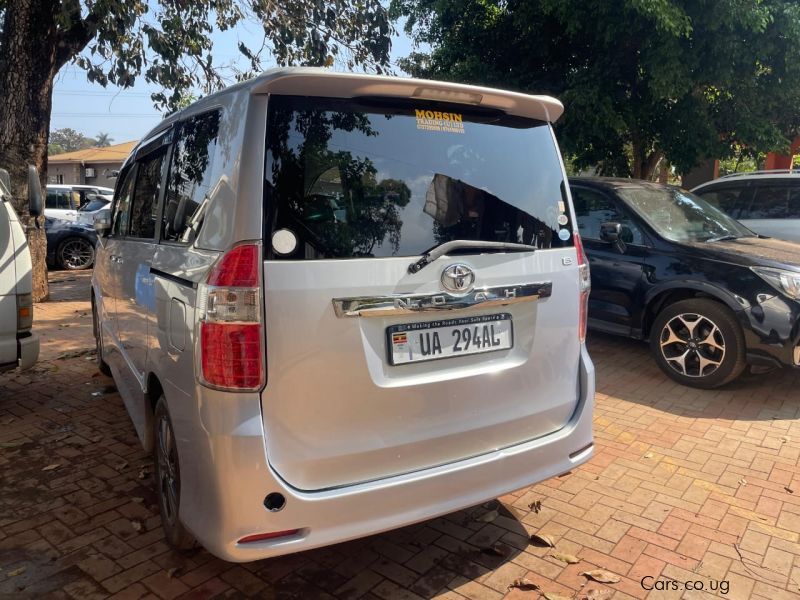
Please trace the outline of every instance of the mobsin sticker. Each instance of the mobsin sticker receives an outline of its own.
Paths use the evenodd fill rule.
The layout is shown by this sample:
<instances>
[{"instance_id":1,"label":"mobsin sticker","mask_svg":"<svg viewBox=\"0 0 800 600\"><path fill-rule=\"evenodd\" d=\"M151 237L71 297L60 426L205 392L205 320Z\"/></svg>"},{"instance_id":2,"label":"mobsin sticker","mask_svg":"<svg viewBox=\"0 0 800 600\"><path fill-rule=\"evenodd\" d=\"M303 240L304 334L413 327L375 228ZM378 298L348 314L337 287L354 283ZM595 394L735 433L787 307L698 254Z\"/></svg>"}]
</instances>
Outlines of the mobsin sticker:
<instances>
[{"instance_id":1,"label":"mobsin sticker","mask_svg":"<svg viewBox=\"0 0 800 600\"><path fill-rule=\"evenodd\" d=\"M436 111L415 109L417 129L453 133L464 133L463 115L457 113Z\"/></svg>"}]
</instances>

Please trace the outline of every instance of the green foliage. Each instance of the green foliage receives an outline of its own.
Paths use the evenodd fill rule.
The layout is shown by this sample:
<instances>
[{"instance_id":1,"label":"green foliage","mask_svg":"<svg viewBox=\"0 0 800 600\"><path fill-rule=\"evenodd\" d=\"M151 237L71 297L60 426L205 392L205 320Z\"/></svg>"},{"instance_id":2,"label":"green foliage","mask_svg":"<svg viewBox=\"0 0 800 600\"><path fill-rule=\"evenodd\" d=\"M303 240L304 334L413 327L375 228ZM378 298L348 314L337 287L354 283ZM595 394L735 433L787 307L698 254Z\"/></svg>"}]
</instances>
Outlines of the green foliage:
<instances>
[{"instance_id":1,"label":"green foliage","mask_svg":"<svg viewBox=\"0 0 800 600\"><path fill-rule=\"evenodd\" d=\"M97 145L97 140L87 137L73 129L69 128L53 130L50 135L48 150L50 155L55 154L85 149Z\"/></svg>"},{"instance_id":2,"label":"green foliage","mask_svg":"<svg viewBox=\"0 0 800 600\"><path fill-rule=\"evenodd\" d=\"M585 0L392 0L390 12L394 18L406 17L405 29L417 43L417 50L401 62L401 68L415 75L479 83L534 93L550 93L562 99L567 110L557 129L566 154L572 155L575 169L598 164L602 173L651 177L664 155L679 173L686 172L707 157L731 158L739 145L757 152L786 150L800 123L800 5L790 0L620 0L611 3Z\"/></svg>"},{"instance_id":3,"label":"green foliage","mask_svg":"<svg viewBox=\"0 0 800 600\"><path fill-rule=\"evenodd\" d=\"M104 86L111 84L129 88L140 76L165 90L152 96L157 105L172 111L181 104L183 97L194 89L209 93L223 86L219 62L214 59L211 32L231 30L241 23L258 24L263 28L264 44L259 48L251 48L239 43L239 51L248 61L249 69L238 77L243 78L261 70L263 53L270 52L279 65L302 65L329 66L338 60L351 69L357 65L380 72L387 68L391 29L387 12L378 0L294 0L290 2L274 2L270 0L197 0L176 2L172 0L108 0L98 1L62 0L58 3L57 18L60 41L59 60L63 63L71 61L86 70L89 80Z\"/></svg>"},{"instance_id":4,"label":"green foliage","mask_svg":"<svg viewBox=\"0 0 800 600\"><path fill-rule=\"evenodd\" d=\"M96 137L94 141L94 145L98 147L106 147L111 145L114 140L106 133L100 132Z\"/></svg>"}]
</instances>

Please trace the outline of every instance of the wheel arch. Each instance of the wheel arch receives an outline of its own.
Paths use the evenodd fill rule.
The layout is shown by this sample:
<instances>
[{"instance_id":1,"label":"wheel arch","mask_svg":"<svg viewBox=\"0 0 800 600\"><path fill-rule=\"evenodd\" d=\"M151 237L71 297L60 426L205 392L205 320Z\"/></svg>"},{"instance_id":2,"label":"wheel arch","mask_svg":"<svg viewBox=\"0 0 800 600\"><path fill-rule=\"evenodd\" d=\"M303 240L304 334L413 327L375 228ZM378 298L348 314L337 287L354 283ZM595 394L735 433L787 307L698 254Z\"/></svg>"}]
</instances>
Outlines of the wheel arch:
<instances>
[{"instance_id":1,"label":"wheel arch","mask_svg":"<svg viewBox=\"0 0 800 600\"><path fill-rule=\"evenodd\" d=\"M646 339L650 334L652 325L657 315L666 307L678 301L695 298L704 298L717 301L736 313L748 307L746 301L739 302L734 295L718 287L700 282L675 282L649 291L645 299L645 309L642 316L642 337Z\"/></svg>"}]
</instances>

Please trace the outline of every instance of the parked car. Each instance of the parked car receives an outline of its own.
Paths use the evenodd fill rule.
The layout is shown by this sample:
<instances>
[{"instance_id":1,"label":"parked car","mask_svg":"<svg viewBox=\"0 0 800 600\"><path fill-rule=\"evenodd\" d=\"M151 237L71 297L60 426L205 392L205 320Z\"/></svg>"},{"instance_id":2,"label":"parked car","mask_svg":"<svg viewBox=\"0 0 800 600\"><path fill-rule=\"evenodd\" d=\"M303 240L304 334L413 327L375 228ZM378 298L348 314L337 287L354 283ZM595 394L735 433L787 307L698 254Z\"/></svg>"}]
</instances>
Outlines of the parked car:
<instances>
[{"instance_id":1,"label":"parked car","mask_svg":"<svg viewBox=\"0 0 800 600\"><path fill-rule=\"evenodd\" d=\"M95 259L95 247L97 240L97 236L93 226L85 225L61 220L50 217L45 217L45 230L47 238L47 260L49 264L68 270L84 270L93 266Z\"/></svg>"},{"instance_id":2,"label":"parked car","mask_svg":"<svg viewBox=\"0 0 800 600\"><path fill-rule=\"evenodd\" d=\"M113 189L101 186L73 184L52 184L47 186L47 195L45 203L45 216L73 222L78 219L80 209L99 197L108 199L113 196Z\"/></svg>"},{"instance_id":3,"label":"parked car","mask_svg":"<svg viewBox=\"0 0 800 600\"><path fill-rule=\"evenodd\" d=\"M668 376L682 384L700 388L714 388L735 380L748 364L758 367L800 367L800 244L759 236L696 195L678 188L628 179L572 178L570 184L579 231L590 263L592 291L589 301L589 326L602 331L650 341L651 352L657 364Z\"/></svg>"},{"instance_id":4,"label":"parked car","mask_svg":"<svg viewBox=\"0 0 800 600\"><path fill-rule=\"evenodd\" d=\"M206 98L163 120L122 165L110 219L94 221L101 235L93 278L92 302L100 367L113 375L144 447L152 449L163 527L172 546L187 547L196 539L215 555L231 561L247 561L326 545L413 523L479 503L575 468L592 455L593 367L584 344L588 272L572 220L565 176L550 122L564 111L556 99L441 82L338 73L315 69L279 69Z\"/></svg>"},{"instance_id":5,"label":"parked car","mask_svg":"<svg viewBox=\"0 0 800 600\"><path fill-rule=\"evenodd\" d=\"M800 171L760 171L748 173L734 173L695 187L692 192L712 204L757 233L772 237L796 242L800 242Z\"/></svg>"},{"instance_id":6,"label":"parked car","mask_svg":"<svg viewBox=\"0 0 800 600\"><path fill-rule=\"evenodd\" d=\"M82 206L78 210L76 221L77 223L87 225L93 227L95 217L103 210L108 210L112 199L114 195L97 195Z\"/></svg>"},{"instance_id":7,"label":"parked car","mask_svg":"<svg viewBox=\"0 0 800 600\"><path fill-rule=\"evenodd\" d=\"M10 179L8 172L0 168L0 373L16 368L23 370L34 365L39 357L39 337L32 331L33 317L33 291L32 262L25 232L11 202ZM42 213L42 195L38 175L35 168L30 167L28 174L28 198L30 215L37 216Z\"/></svg>"}]
</instances>

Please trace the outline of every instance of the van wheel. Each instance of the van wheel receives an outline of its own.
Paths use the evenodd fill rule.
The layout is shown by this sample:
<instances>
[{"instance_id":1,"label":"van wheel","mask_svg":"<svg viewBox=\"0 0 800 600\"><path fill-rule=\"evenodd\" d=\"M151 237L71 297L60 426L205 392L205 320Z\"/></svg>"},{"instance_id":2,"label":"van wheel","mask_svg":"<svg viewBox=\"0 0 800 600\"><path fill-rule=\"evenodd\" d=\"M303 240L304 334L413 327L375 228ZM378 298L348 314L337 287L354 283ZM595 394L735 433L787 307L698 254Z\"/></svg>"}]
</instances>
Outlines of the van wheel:
<instances>
[{"instance_id":1,"label":"van wheel","mask_svg":"<svg viewBox=\"0 0 800 600\"><path fill-rule=\"evenodd\" d=\"M93 331L95 339L96 355L96 361L98 369L102 374L110 377L112 374L109 366L103 359L103 351L102 338L100 324L94 295L92 295L92 307Z\"/></svg>"},{"instance_id":2,"label":"van wheel","mask_svg":"<svg viewBox=\"0 0 800 600\"><path fill-rule=\"evenodd\" d=\"M154 452L155 478L159 502L161 520L167 541L170 545L179 550L187 550L193 548L195 544L194 538L180 521L179 516L181 486L179 462L177 447L165 399L162 394L157 403L154 415Z\"/></svg>"},{"instance_id":3,"label":"van wheel","mask_svg":"<svg viewBox=\"0 0 800 600\"><path fill-rule=\"evenodd\" d=\"M93 265L95 256L95 248L89 241L83 238L73 237L62 241L56 252L56 262L60 268L68 270L84 270L89 268Z\"/></svg>"},{"instance_id":4,"label":"van wheel","mask_svg":"<svg viewBox=\"0 0 800 600\"><path fill-rule=\"evenodd\" d=\"M701 298L680 301L666 307L655 319L650 337L651 352L660 368L672 379L684 385L704 389L716 388L736 379L746 367L744 335L733 312L723 305L715 301Z\"/></svg>"}]
</instances>

